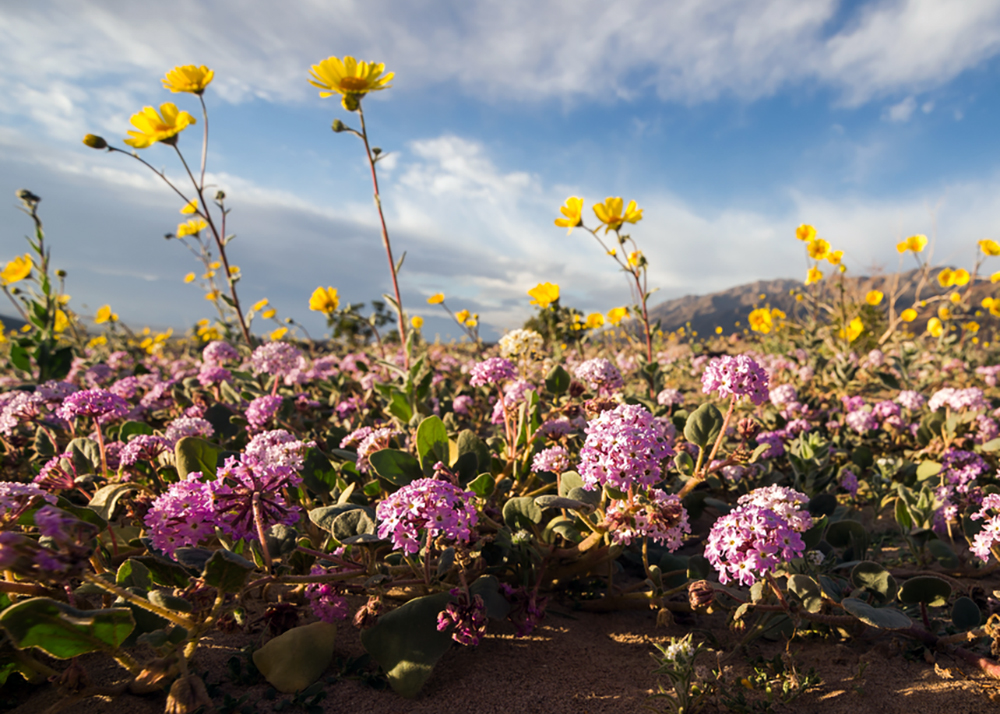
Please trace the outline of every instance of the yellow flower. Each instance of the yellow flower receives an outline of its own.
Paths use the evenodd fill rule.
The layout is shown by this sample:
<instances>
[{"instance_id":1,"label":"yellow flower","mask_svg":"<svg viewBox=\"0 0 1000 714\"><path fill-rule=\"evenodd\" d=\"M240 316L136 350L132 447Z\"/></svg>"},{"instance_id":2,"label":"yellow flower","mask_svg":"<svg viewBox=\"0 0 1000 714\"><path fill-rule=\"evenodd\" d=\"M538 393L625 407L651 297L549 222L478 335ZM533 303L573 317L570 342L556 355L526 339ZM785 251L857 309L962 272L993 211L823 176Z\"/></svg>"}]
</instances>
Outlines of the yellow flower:
<instances>
[{"instance_id":1,"label":"yellow flower","mask_svg":"<svg viewBox=\"0 0 1000 714\"><path fill-rule=\"evenodd\" d=\"M833 265L840 265L843 257L844 251L842 250L838 250L836 251L830 251L826 258L829 263Z\"/></svg>"},{"instance_id":2,"label":"yellow flower","mask_svg":"<svg viewBox=\"0 0 1000 714\"><path fill-rule=\"evenodd\" d=\"M324 288L320 286L315 289L310 298L309 303L310 310L321 312L327 315L334 313L339 306L339 299L337 289L330 287Z\"/></svg>"},{"instance_id":3,"label":"yellow flower","mask_svg":"<svg viewBox=\"0 0 1000 714\"><path fill-rule=\"evenodd\" d=\"M776 308L771 309L771 317L773 322L777 322L785 320L787 316L784 312Z\"/></svg>"},{"instance_id":4,"label":"yellow flower","mask_svg":"<svg viewBox=\"0 0 1000 714\"><path fill-rule=\"evenodd\" d=\"M634 224L642 219L642 210L637 208L637 204L633 199L622 214L623 199L619 197L608 197L604 203L594 204L593 209L599 221L606 225L605 232L620 229L625 221Z\"/></svg>"},{"instance_id":5,"label":"yellow flower","mask_svg":"<svg viewBox=\"0 0 1000 714\"><path fill-rule=\"evenodd\" d=\"M251 308L252 311L257 312L261 310L261 309L269 304L267 297L256 302Z\"/></svg>"},{"instance_id":6,"label":"yellow flower","mask_svg":"<svg viewBox=\"0 0 1000 714\"><path fill-rule=\"evenodd\" d=\"M823 277L823 273L819 269L815 267L811 267L808 271L807 276L805 283L807 286L820 281Z\"/></svg>"},{"instance_id":7,"label":"yellow flower","mask_svg":"<svg viewBox=\"0 0 1000 714\"><path fill-rule=\"evenodd\" d=\"M10 261L0 273L0 285L8 285L19 281L27 277L32 270L33 264L30 254L25 254L23 257L19 256Z\"/></svg>"},{"instance_id":8,"label":"yellow flower","mask_svg":"<svg viewBox=\"0 0 1000 714\"><path fill-rule=\"evenodd\" d=\"M953 271L953 285L958 286L962 286L967 285L971 277L968 271L962 268Z\"/></svg>"},{"instance_id":9,"label":"yellow flower","mask_svg":"<svg viewBox=\"0 0 1000 714\"><path fill-rule=\"evenodd\" d=\"M914 253L922 252L928 243L928 239L923 235L915 235L909 237L905 240L897 244L897 251L901 254L911 250Z\"/></svg>"},{"instance_id":10,"label":"yellow flower","mask_svg":"<svg viewBox=\"0 0 1000 714\"><path fill-rule=\"evenodd\" d=\"M615 257L617 254L617 249L613 248L606 251L607 255L611 257Z\"/></svg>"},{"instance_id":11,"label":"yellow flower","mask_svg":"<svg viewBox=\"0 0 1000 714\"><path fill-rule=\"evenodd\" d=\"M214 77L214 71L202 66L187 65L177 67L167 72L165 78L161 80L165 88L174 93L186 92L201 95Z\"/></svg>"},{"instance_id":12,"label":"yellow flower","mask_svg":"<svg viewBox=\"0 0 1000 714\"><path fill-rule=\"evenodd\" d=\"M112 312L110 305L105 305L98 309L94 320L95 324L103 324L107 322L118 322L118 315Z\"/></svg>"},{"instance_id":13,"label":"yellow flower","mask_svg":"<svg viewBox=\"0 0 1000 714\"><path fill-rule=\"evenodd\" d=\"M277 341L283 338L288 332L288 328L284 327L280 327L269 333L269 338L273 341Z\"/></svg>"},{"instance_id":14,"label":"yellow flower","mask_svg":"<svg viewBox=\"0 0 1000 714\"><path fill-rule=\"evenodd\" d=\"M547 282L545 283L540 283L533 288L527 291L528 295L533 298L529 303L543 309L559 299L560 294L559 285Z\"/></svg>"},{"instance_id":15,"label":"yellow flower","mask_svg":"<svg viewBox=\"0 0 1000 714\"><path fill-rule=\"evenodd\" d=\"M209 264L210 269L215 270L219 269L222 265L220 261L215 261Z\"/></svg>"},{"instance_id":16,"label":"yellow flower","mask_svg":"<svg viewBox=\"0 0 1000 714\"><path fill-rule=\"evenodd\" d=\"M860 317L856 317L847 325L846 332L843 328L839 332L839 336L846 339L850 343L857 339L860 336L864 329L864 325Z\"/></svg>"},{"instance_id":17,"label":"yellow flower","mask_svg":"<svg viewBox=\"0 0 1000 714\"><path fill-rule=\"evenodd\" d=\"M978 242L978 246L986 256L1000 256L1000 244L991 239L983 239Z\"/></svg>"},{"instance_id":18,"label":"yellow flower","mask_svg":"<svg viewBox=\"0 0 1000 714\"><path fill-rule=\"evenodd\" d=\"M629 265L633 267L639 266L641 262L644 262L644 257L641 251L632 251L628 256L627 260Z\"/></svg>"},{"instance_id":19,"label":"yellow flower","mask_svg":"<svg viewBox=\"0 0 1000 714\"><path fill-rule=\"evenodd\" d=\"M946 306L940 306L937 311L938 317L942 320L947 320L951 319L951 313L950 309Z\"/></svg>"},{"instance_id":20,"label":"yellow flower","mask_svg":"<svg viewBox=\"0 0 1000 714\"><path fill-rule=\"evenodd\" d=\"M715 329L715 333L717 334L721 334L723 333L723 329L721 326L717 326Z\"/></svg>"},{"instance_id":21,"label":"yellow flower","mask_svg":"<svg viewBox=\"0 0 1000 714\"><path fill-rule=\"evenodd\" d=\"M613 325L617 326L624 318L628 316L629 311L629 307L617 307L608 311L607 316L607 320Z\"/></svg>"},{"instance_id":22,"label":"yellow flower","mask_svg":"<svg viewBox=\"0 0 1000 714\"><path fill-rule=\"evenodd\" d=\"M69 321L66 314L63 310L57 309L55 314L54 329L55 332L60 333L64 331L69 325Z\"/></svg>"},{"instance_id":23,"label":"yellow flower","mask_svg":"<svg viewBox=\"0 0 1000 714\"><path fill-rule=\"evenodd\" d=\"M816 236L817 231L812 225L802 224L796 230L796 238L801 241L806 242L812 241Z\"/></svg>"},{"instance_id":24,"label":"yellow flower","mask_svg":"<svg viewBox=\"0 0 1000 714\"><path fill-rule=\"evenodd\" d=\"M145 107L140 113L134 114L131 118L131 123L138 131L128 130L129 137L123 141L137 150L147 148L157 142L172 144L176 143L176 136L188 126L196 123L195 117L185 111L179 111L174 103L165 103L160 106L159 112L153 107Z\"/></svg>"},{"instance_id":25,"label":"yellow flower","mask_svg":"<svg viewBox=\"0 0 1000 714\"><path fill-rule=\"evenodd\" d=\"M276 314L276 309L272 308L266 310L261 313L261 317L264 319L269 319L273 318Z\"/></svg>"},{"instance_id":26,"label":"yellow flower","mask_svg":"<svg viewBox=\"0 0 1000 714\"><path fill-rule=\"evenodd\" d=\"M184 278L184 283L189 283L193 282L196 278L196 274L193 272L189 272L191 273L186 274Z\"/></svg>"},{"instance_id":27,"label":"yellow flower","mask_svg":"<svg viewBox=\"0 0 1000 714\"><path fill-rule=\"evenodd\" d=\"M573 228L582 225L582 221L583 199L575 196L567 199L564 206L560 207L560 211L564 217L555 219L554 224L559 227L565 227L568 229L567 234L571 233Z\"/></svg>"},{"instance_id":28,"label":"yellow flower","mask_svg":"<svg viewBox=\"0 0 1000 714\"><path fill-rule=\"evenodd\" d=\"M900 319L904 322L908 323L912 322L916 319L918 315L916 311L911 308L906 308L900 315Z\"/></svg>"},{"instance_id":29,"label":"yellow flower","mask_svg":"<svg viewBox=\"0 0 1000 714\"><path fill-rule=\"evenodd\" d=\"M605 322L604 316L600 313L595 312L588 315L586 320L585 327L588 329L596 329L602 327Z\"/></svg>"},{"instance_id":30,"label":"yellow flower","mask_svg":"<svg viewBox=\"0 0 1000 714\"><path fill-rule=\"evenodd\" d=\"M866 301L869 305L873 306L877 306L883 301L884 295L881 291L873 289L867 293L866 297Z\"/></svg>"},{"instance_id":31,"label":"yellow flower","mask_svg":"<svg viewBox=\"0 0 1000 714\"><path fill-rule=\"evenodd\" d=\"M427 299L427 303L433 305L440 304L444 302L445 298L444 294L439 292L434 294Z\"/></svg>"},{"instance_id":32,"label":"yellow flower","mask_svg":"<svg viewBox=\"0 0 1000 714\"><path fill-rule=\"evenodd\" d=\"M980 326L977 322L973 321L969 321L963 325L963 329L971 334L975 334L980 330Z\"/></svg>"},{"instance_id":33,"label":"yellow flower","mask_svg":"<svg viewBox=\"0 0 1000 714\"><path fill-rule=\"evenodd\" d=\"M385 70L384 64L380 63L359 62L350 56L345 56L343 60L332 56L312 66L310 84L322 90L319 95L324 98L339 94L343 95L341 104L349 111L356 110L358 101L370 91L379 91L390 87L389 83L395 75L391 72L382 76Z\"/></svg>"},{"instance_id":34,"label":"yellow flower","mask_svg":"<svg viewBox=\"0 0 1000 714\"><path fill-rule=\"evenodd\" d=\"M464 309L455 314L455 318L459 324L464 324L471 318L471 314L468 310L464 310Z\"/></svg>"},{"instance_id":35,"label":"yellow flower","mask_svg":"<svg viewBox=\"0 0 1000 714\"><path fill-rule=\"evenodd\" d=\"M186 215L190 215L196 213L198 208L198 199L193 199L180 209L180 213Z\"/></svg>"},{"instance_id":36,"label":"yellow flower","mask_svg":"<svg viewBox=\"0 0 1000 714\"><path fill-rule=\"evenodd\" d=\"M954 304L959 304L962 298L961 294L957 292L952 292L949 296L949 300Z\"/></svg>"},{"instance_id":37,"label":"yellow flower","mask_svg":"<svg viewBox=\"0 0 1000 714\"><path fill-rule=\"evenodd\" d=\"M107 339L105 335L98 335L88 341L87 346L89 348L93 348L107 344Z\"/></svg>"},{"instance_id":38,"label":"yellow flower","mask_svg":"<svg viewBox=\"0 0 1000 714\"><path fill-rule=\"evenodd\" d=\"M477 327L478 323L477 315L473 315L473 316L465 321L465 325L469 327Z\"/></svg>"},{"instance_id":39,"label":"yellow flower","mask_svg":"<svg viewBox=\"0 0 1000 714\"><path fill-rule=\"evenodd\" d=\"M234 275L238 274L240 270L238 266L234 265L230 265L228 269L230 275Z\"/></svg>"},{"instance_id":40,"label":"yellow flower","mask_svg":"<svg viewBox=\"0 0 1000 714\"><path fill-rule=\"evenodd\" d=\"M421 329L424 323L424 319L420 316L413 316L410 321L412 327L417 330Z\"/></svg>"},{"instance_id":41,"label":"yellow flower","mask_svg":"<svg viewBox=\"0 0 1000 714\"><path fill-rule=\"evenodd\" d=\"M795 296L796 302L800 302L804 300L804 295L801 293L797 293Z\"/></svg>"},{"instance_id":42,"label":"yellow flower","mask_svg":"<svg viewBox=\"0 0 1000 714\"><path fill-rule=\"evenodd\" d=\"M934 337L939 337L944 331L944 327L941 321L937 317L933 317L928 320L927 327L927 332L929 333Z\"/></svg>"},{"instance_id":43,"label":"yellow flower","mask_svg":"<svg viewBox=\"0 0 1000 714\"><path fill-rule=\"evenodd\" d=\"M807 251L810 257L816 260L824 260L830 252L830 244L825 240L821 238L817 238L807 243Z\"/></svg>"},{"instance_id":44,"label":"yellow flower","mask_svg":"<svg viewBox=\"0 0 1000 714\"><path fill-rule=\"evenodd\" d=\"M991 283L995 283L1000 282L1000 271L998 271L990 275L990 279Z\"/></svg>"},{"instance_id":45,"label":"yellow flower","mask_svg":"<svg viewBox=\"0 0 1000 714\"><path fill-rule=\"evenodd\" d=\"M996 317L1000 317L1000 300L989 297L982 299L981 305L990 311L991 315Z\"/></svg>"},{"instance_id":46,"label":"yellow flower","mask_svg":"<svg viewBox=\"0 0 1000 714\"><path fill-rule=\"evenodd\" d=\"M754 331L763 334L770 334L772 327L772 319L771 314L767 308L759 308L750 312L749 319L750 328Z\"/></svg>"},{"instance_id":47,"label":"yellow flower","mask_svg":"<svg viewBox=\"0 0 1000 714\"><path fill-rule=\"evenodd\" d=\"M181 238L198 234L208 226L207 222L201 218L194 218L182 223L178 224L176 234L177 238Z\"/></svg>"}]
</instances>

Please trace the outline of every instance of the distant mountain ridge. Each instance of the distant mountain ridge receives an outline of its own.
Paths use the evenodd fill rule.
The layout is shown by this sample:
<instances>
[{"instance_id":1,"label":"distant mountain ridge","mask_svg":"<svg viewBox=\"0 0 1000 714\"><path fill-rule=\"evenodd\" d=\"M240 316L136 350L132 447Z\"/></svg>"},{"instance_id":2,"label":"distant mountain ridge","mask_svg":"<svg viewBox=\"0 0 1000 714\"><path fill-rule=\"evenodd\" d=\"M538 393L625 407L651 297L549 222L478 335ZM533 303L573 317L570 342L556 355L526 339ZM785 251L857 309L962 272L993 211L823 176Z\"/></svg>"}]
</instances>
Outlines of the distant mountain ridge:
<instances>
[{"instance_id":1,"label":"distant mountain ridge","mask_svg":"<svg viewBox=\"0 0 1000 714\"><path fill-rule=\"evenodd\" d=\"M755 306L761 307L767 305L781 310L791 317L805 309L802 303L796 301L793 293L821 288L830 299L837 295L838 277L834 275L827 277L818 285L806 287L801 280L786 279L760 280L706 295L690 295L666 301L650 308L650 319L655 322L659 318L663 332L675 331L684 326L704 337L714 333L717 327L722 327L725 335L743 331L748 325L748 316ZM894 274L873 276L845 277L844 283L847 294L858 300L863 300L868 291L875 289L882 291L885 297L881 307L887 309ZM897 311L911 306L915 297L917 269L899 276L900 284L906 286L897 299ZM994 293L993 287L987 278L979 277L972 289L972 304L978 308L982 298ZM946 293L956 288L942 288L935 279L940 270L935 268L921 292L922 299ZM921 328L937 309L935 304L927 306L913 326Z\"/></svg>"}]
</instances>

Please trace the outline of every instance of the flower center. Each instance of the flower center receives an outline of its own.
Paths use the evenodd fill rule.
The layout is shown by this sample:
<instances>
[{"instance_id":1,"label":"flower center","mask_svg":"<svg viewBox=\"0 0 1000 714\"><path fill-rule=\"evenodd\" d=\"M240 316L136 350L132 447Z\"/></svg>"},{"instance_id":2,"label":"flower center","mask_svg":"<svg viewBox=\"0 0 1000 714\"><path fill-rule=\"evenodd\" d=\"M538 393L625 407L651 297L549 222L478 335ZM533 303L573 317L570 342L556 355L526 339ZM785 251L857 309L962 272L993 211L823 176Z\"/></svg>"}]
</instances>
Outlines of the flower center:
<instances>
[{"instance_id":1,"label":"flower center","mask_svg":"<svg viewBox=\"0 0 1000 714\"><path fill-rule=\"evenodd\" d=\"M369 87L369 82L367 79L356 77L344 77L339 83L341 89L350 92L356 92L367 91Z\"/></svg>"}]
</instances>

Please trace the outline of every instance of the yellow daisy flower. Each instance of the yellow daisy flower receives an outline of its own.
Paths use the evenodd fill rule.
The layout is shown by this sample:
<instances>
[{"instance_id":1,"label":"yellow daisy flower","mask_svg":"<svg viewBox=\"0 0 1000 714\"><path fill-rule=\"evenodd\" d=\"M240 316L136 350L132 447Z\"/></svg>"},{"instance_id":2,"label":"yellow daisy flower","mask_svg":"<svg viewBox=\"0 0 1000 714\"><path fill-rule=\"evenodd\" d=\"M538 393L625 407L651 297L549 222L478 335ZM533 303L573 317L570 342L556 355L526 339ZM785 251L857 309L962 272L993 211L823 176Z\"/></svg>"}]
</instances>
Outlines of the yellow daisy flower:
<instances>
[{"instance_id":1,"label":"yellow daisy flower","mask_svg":"<svg viewBox=\"0 0 1000 714\"><path fill-rule=\"evenodd\" d=\"M214 71L204 66L186 65L176 67L166 73L165 78L161 80L164 87L174 93L186 92L201 95L214 77Z\"/></svg>"},{"instance_id":2,"label":"yellow daisy flower","mask_svg":"<svg viewBox=\"0 0 1000 714\"><path fill-rule=\"evenodd\" d=\"M123 141L137 150L147 148L157 142L163 142L171 145L176 143L176 136L188 126L196 123L195 117L185 111L181 111L172 103L165 103L160 106L159 113L154 107L148 106L139 113L135 114L131 117L131 123L138 131L128 130L129 137Z\"/></svg>"}]
</instances>

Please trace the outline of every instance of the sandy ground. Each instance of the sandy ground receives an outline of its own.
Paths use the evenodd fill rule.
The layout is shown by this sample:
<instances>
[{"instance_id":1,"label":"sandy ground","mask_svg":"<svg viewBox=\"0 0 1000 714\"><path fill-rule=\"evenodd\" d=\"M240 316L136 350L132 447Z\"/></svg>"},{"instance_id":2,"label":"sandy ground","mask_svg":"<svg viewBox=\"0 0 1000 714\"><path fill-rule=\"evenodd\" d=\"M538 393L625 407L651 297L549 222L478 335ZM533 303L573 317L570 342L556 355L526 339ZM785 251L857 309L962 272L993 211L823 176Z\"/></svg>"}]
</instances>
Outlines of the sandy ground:
<instances>
[{"instance_id":1,"label":"sandy ground","mask_svg":"<svg viewBox=\"0 0 1000 714\"><path fill-rule=\"evenodd\" d=\"M723 646L732 646L737 636L726 631L720 616L696 616L658 628L654 612L638 611L603 614L572 612L556 605L533 636L516 640L509 625L491 623L492 633L476 648L453 647L441 660L422 694L415 700L403 699L389 689L378 690L359 681L334 677L347 659L363 654L357 630L346 624L338 632L334 666L327 672L326 696L319 704L322 711L379 714L497 713L600 714L641 711L657 688L651 645L694 629L711 628ZM797 640L787 647L801 673L815 667L823 682L786 706L775 706L773 711L848 714L863 712L919 714L974 714L1000 711L1000 685L942 655L930 662L906 643L880 637L845 644L817 639ZM195 664L215 688L215 703L222 704L226 694L247 699L232 711L265 712L278 711L305 712L303 705L289 706L287 694L267 700L267 683L244 686L230 681L227 663L248 641L246 635L216 633L199 652ZM74 713L123 712L130 714L158 714L164 710L164 694L141 697L123 695L114 700L94 698L72 704L63 710ZM43 712L60 700L53 686L30 687L13 680L0 694L17 714ZM736 683L746 672L747 657L771 658L786 651L786 643L758 641L750 645L746 657L737 656L728 661L727 678ZM92 658L88 663L96 681L108 683L121 678L122 670L105 659ZM699 660L704 670L715 665L711 653ZM729 711L709 705L705 712Z\"/></svg>"}]
</instances>

